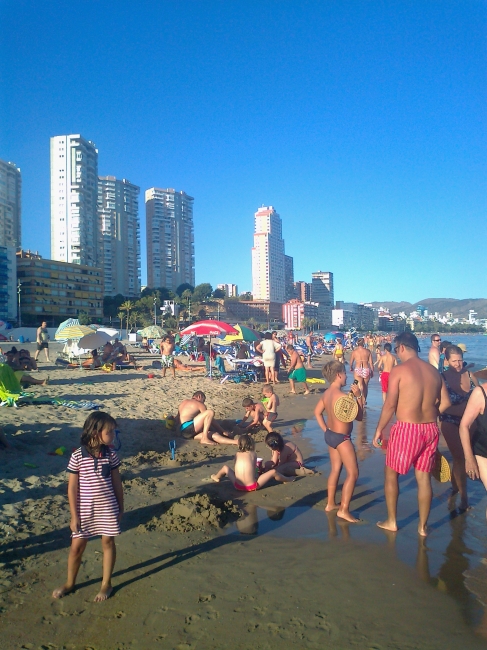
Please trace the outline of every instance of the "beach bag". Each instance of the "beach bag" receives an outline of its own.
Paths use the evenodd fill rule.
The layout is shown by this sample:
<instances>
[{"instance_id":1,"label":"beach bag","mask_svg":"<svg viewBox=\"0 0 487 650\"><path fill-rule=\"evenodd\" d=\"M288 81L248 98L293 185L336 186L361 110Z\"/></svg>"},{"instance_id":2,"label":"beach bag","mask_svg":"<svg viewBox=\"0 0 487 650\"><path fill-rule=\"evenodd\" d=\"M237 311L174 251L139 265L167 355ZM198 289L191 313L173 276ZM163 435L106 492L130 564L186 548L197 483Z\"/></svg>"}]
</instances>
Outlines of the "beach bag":
<instances>
[{"instance_id":1,"label":"beach bag","mask_svg":"<svg viewBox=\"0 0 487 650\"><path fill-rule=\"evenodd\" d=\"M446 458L437 450L435 454L435 463L432 470L431 475L439 482L443 483L451 481L451 471L450 466Z\"/></svg>"}]
</instances>

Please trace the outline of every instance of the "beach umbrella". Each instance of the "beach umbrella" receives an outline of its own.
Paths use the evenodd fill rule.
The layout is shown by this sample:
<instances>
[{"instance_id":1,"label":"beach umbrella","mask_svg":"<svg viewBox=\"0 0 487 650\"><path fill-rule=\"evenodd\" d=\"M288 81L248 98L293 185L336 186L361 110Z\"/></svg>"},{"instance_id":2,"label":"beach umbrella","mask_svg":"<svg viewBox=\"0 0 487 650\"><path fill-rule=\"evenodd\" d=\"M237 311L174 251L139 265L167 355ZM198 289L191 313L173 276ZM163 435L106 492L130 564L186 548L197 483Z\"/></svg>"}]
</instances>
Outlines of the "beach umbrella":
<instances>
[{"instance_id":1,"label":"beach umbrella","mask_svg":"<svg viewBox=\"0 0 487 650\"><path fill-rule=\"evenodd\" d=\"M240 341L251 342L260 341L261 339L260 335L257 332L246 326L237 324L234 328L238 331L237 335L228 334L225 338L223 342L225 343L235 341Z\"/></svg>"},{"instance_id":2,"label":"beach umbrella","mask_svg":"<svg viewBox=\"0 0 487 650\"><path fill-rule=\"evenodd\" d=\"M60 341L74 340L78 340L78 341L86 335L94 333L93 330L87 326L76 324L78 325L72 325L65 327L60 331L55 333L55 340Z\"/></svg>"},{"instance_id":3,"label":"beach umbrella","mask_svg":"<svg viewBox=\"0 0 487 650\"><path fill-rule=\"evenodd\" d=\"M197 336L208 336L210 340L209 344L210 346L210 379L212 376L211 351L211 338L214 337L223 338L229 334L235 335L239 333L234 327L222 321L205 320L193 323L181 331L179 335L183 336L193 334Z\"/></svg>"},{"instance_id":4,"label":"beach umbrella","mask_svg":"<svg viewBox=\"0 0 487 650\"><path fill-rule=\"evenodd\" d=\"M343 338L343 334L339 332L330 332L324 335L325 342L326 341L334 341L338 338Z\"/></svg>"},{"instance_id":5,"label":"beach umbrella","mask_svg":"<svg viewBox=\"0 0 487 650\"><path fill-rule=\"evenodd\" d=\"M71 318L62 322L58 327L55 334L55 340L67 340L62 337L58 339L58 334L60 334L62 330L68 327L72 326L79 325L79 321L80 320Z\"/></svg>"},{"instance_id":6,"label":"beach umbrella","mask_svg":"<svg viewBox=\"0 0 487 650\"><path fill-rule=\"evenodd\" d=\"M81 338L78 343L78 348L86 350L93 350L103 346L108 342L109 342L112 337L108 334L99 330L95 331L92 331L92 333L86 335Z\"/></svg>"},{"instance_id":7,"label":"beach umbrella","mask_svg":"<svg viewBox=\"0 0 487 650\"><path fill-rule=\"evenodd\" d=\"M119 330L113 329L115 328L105 327L101 327L96 331L101 332L103 332L109 335L111 339L119 336Z\"/></svg>"},{"instance_id":8,"label":"beach umbrella","mask_svg":"<svg viewBox=\"0 0 487 650\"><path fill-rule=\"evenodd\" d=\"M152 325L138 331L141 336L149 339L162 338L166 334L166 330L165 330L159 326Z\"/></svg>"}]
</instances>

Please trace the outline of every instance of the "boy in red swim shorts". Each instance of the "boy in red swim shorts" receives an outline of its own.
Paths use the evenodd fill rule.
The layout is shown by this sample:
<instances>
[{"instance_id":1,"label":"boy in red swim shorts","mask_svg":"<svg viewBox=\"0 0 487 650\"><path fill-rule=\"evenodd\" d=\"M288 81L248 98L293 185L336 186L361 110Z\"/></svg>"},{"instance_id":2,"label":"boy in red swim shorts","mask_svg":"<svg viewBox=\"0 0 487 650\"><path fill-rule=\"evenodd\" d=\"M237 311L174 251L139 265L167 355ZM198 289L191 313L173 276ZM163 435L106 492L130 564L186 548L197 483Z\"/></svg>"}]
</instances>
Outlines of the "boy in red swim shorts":
<instances>
[{"instance_id":1,"label":"boy in red swim shorts","mask_svg":"<svg viewBox=\"0 0 487 650\"><path fill-rule=\"evenodd\" d=\"M397 365L397 360L393 354L391 354L391 343L384 343L384 354L377 360L377 365L380 375L380 379L382 391L382 397L384 403L388 391L390 371Z\"/></svg>"},{"instance_id":2,"label":"boy in red swim shorts","mask_svg":"<svg viewBox=\"0 0 487 650\"><path fill-rule=\"evenodd\" d=\"M397 531L397 503L399 492L398 475L407 473L413 465L418 487L419 522L418 533L425 537L427 533L427 521L430 511L432 496L430 473L433 467L439 436L437 421L438 415L450 406L450 402L444 381L435 368L418 357L419 345L415 336L408 331L398 335L395 339L396 346L394 350L402 364L392 368L390 372L388 390L373 442L375 447L380 447L383 431L395 412L398 422L392 427L387 449L385 476L385 490L388 518L376 525L386 530Z\"/></svg>"}]
</instances>

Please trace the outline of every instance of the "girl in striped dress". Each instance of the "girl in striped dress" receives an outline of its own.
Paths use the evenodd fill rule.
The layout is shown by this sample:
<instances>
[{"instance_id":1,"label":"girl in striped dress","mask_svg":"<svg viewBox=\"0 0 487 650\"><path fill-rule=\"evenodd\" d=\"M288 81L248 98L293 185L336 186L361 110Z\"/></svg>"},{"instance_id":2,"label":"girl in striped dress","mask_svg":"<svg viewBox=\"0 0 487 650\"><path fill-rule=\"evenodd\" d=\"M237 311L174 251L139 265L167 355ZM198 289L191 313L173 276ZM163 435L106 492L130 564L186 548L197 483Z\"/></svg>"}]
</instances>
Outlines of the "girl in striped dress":
<instances>
[{"instance_id":1,"label":"girl in striped dress","mask_svg":"<svg viewBox=\"0 0 487 650\"><path fill-rule=\"evenodd\" d=\"M71 517L70 528L72 532L72 541L68 561L68 573L66 583L52 593L54 598L60 598L74 590L77 575L88 538L101 534L103 554L103 576L101 588L93 601L98 602L106 600L112 593L111 579L116 557L115 536L120 534L120 521L123 511L123 490L119 471L120 461L115 453L110 447L114 442L116 422L109 414L102 412L95 412L90 414L84 424L81 439L81 447L75 450L71 456L67 470L69 474L68 494Z\"/></svg>"}]
</instances>

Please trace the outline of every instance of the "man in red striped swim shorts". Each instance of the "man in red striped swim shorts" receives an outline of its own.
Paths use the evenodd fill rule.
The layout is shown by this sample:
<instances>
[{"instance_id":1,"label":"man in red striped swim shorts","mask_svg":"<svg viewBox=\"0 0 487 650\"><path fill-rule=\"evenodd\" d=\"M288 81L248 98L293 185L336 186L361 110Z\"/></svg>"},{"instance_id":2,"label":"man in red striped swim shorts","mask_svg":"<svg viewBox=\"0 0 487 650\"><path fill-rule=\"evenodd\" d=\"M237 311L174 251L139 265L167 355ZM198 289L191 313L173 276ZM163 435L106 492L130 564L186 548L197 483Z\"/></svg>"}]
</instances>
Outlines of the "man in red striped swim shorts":
<instances>
[{"instance_id":1,"label":"man in red striped swim shorts","mask_svg":"<svg viewBox=\"0 0 487 650\"><path fill-rule=\"evenodd\" d=\"M391 429L387 449L385 473L385 493L388 515L387 521L378 522L378 526L386 530L397 531L397 504L399 492L398 475L405 474L414 466L418 489L419 522L418 533L425 537L427 533L427 522L431 506L432 494L430 473L433 467L439 436L437 421L438 415L451 405L444 382L437 370L432 365L418 359L419 345L416 337L411 332L403 332L396 337L394 350L402 364L391 369L387 394L373 441L375 447L381 447L383 431L395 413L398 420Z\"/></svg>"}]
</instances>

